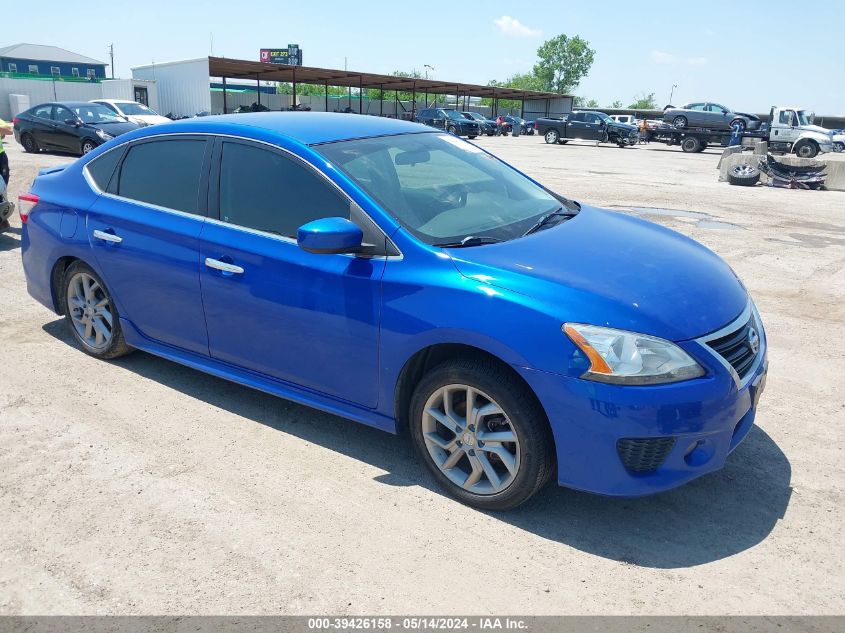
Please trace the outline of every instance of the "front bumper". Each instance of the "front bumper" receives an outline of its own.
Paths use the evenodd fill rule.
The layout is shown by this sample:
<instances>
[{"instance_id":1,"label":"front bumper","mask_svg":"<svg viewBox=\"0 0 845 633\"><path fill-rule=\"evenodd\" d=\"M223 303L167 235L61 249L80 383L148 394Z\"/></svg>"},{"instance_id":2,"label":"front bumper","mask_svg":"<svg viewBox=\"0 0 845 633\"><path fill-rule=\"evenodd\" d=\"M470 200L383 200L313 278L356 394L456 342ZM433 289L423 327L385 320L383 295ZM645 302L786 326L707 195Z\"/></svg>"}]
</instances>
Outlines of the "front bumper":
<instances>
[{"instance_id":1,"label":"front bumper","mask_svg":"<svg viewBox=\"0 0 845 633\"><path fill-rule=\"evenodd\" d=\"M768 364L765 336L761 329L761 346L750 371L741 379L720 363L702 341L689 341L678 344L707 367L708 373L701 378L672 384L648 386L617 386L524 368L517 369L538 396L547 413L555 440L559 485L606 495L629 497L647 495L671 489L723 467L728 456L747 435L754 423L758 398L764 387ZM637 452L632 459L651 459L658 449L659 464L652 470L638 471L632 462L631 446Z\"/></svg>"}]
</instances>

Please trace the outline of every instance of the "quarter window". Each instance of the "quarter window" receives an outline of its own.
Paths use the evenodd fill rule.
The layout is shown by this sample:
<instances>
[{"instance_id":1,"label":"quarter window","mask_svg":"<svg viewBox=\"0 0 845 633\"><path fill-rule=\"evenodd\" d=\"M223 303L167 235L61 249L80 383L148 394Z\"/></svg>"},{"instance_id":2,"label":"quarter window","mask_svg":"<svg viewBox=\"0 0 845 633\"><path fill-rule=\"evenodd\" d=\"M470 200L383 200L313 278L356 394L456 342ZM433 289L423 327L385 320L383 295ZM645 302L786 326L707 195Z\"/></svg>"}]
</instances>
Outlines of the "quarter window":
<instances>
[{"instance_id":1,"label":"quarter window","mask_svg":"<svg viewBox=\"0 0 845 633\"><path fill-rule=\"evenodd\" d=\"M120 170L118 196L170 209L191 213L199 213L199 198L202 167L206 146L206 140L181 139L156 141L138 144L130 148Z\"/></svg>"},{"instance_id":2,"label":"quarter window","mask_svg":"<svg viewBox=\"0 0 845 633\"><path fill-rule=\"evenodd\" d=\"M272 151L242 143L224 142L220 170L220 219L226 222L258 230L294 238L299 227L313 220L329 217L350 217L350 204L319 176L293 159Z\"/></svg>"},{"instance_id":3,"label":"quarter window","mask_svg":"<svg viewBox=\"0 0 845 633\"><path fill-rule=\"evenodd\" d=\"M50 105L44 105L38 107L32 111L33 116L44 119L51 119L52 115L53 107Z\"/></svg>"},{"instance_id":4,"label":"quarter window","mask_svg":"<svg viewBox=\"0 0 845 633\"><path fill-rule=\"evenodd\" d=\"M101 191L106 191L115 169L123 153L118 147L117 149L107 152L89 163L86 168L91 178Z\"/></svg>"}]
</instances>

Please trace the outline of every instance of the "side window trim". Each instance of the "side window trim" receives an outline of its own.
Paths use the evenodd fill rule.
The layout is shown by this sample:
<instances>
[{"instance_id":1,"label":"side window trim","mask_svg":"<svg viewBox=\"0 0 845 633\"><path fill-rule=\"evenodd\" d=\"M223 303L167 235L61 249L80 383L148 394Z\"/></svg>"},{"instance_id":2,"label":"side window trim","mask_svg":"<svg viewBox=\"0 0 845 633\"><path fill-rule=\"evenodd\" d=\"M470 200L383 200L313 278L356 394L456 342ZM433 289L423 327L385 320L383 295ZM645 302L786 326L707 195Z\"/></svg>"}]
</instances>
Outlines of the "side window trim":
<instances>
[{"instance_id":1,"label":"side window trim","mask_svg":"<svg viewBox=\"0 0 845 633\"><path fill-rule=\"evenodd\" d=\"M208 217L208 178L212 152L213 138L208 135L200 134L168 134L164 135L143 138L123 144L124 152L110 180L109 189L106 194L117 199L150 208L191 217L202 218ZM158 142L166 142L173 140L196 140L205 142L205 150L202 163L197 198L197 213L192 213L181 210L164 207L143 201L125 197L119 194L117 187L126 158L133 147L147 143Z\"/></svg>"},{"instance_id":2,"label":"side window trim","mask_svg":"<svg viewBox=\"0 0 845 633\"><path fill-rule=\"evenodd\" d=\"M372 257L390 257L399 258L403 255L390 238L366 212L344 191L321 171L291 151L272 144L241 137L217 135L214 139L210 169L208 171L207 206L208 211L207 216L209 220L224 226L295 245L296 239L227 222L220 219L220 182L223 144L227 142L244 144L276 153L291 160L309 170L334 191L349 205L349 221L360 220L365 242L374 231L379 235L377 249L383 244L382 248L374 253Z\"/></svg>"}]
</instances>

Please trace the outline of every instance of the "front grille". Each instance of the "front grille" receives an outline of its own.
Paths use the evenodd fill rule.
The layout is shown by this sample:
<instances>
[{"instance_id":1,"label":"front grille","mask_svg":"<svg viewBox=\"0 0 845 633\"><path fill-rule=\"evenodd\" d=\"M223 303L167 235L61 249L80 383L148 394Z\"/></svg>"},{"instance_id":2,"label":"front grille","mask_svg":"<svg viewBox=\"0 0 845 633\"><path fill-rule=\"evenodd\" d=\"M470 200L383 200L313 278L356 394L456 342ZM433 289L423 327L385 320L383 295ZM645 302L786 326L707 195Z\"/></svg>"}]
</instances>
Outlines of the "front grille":
<instances>
[{"instance_id":1,"label":"front grille","mask_svg":"<svg viewBox=\"0 0 845 633\"><path fill-rule=\"evenodd\" d=\"M707 342L711 348L728 362L742 379L749 373L759 352L760 343L759 334L756 328L753 315L746 323L735 330L719 338Z\"/></svg>"},{"instance_id":2,"label":"front grille","mask_svg":"<svg viewBox=\"0 0 845 633\"><path fill-rule=\"evenodd\" d=\"M617 440L617 451L624 466L628 471L636 473L646 473L656 471L665 460L675 443L675 437L658 437L654 438L629 438Z\"/></svg>"}]
</instances>

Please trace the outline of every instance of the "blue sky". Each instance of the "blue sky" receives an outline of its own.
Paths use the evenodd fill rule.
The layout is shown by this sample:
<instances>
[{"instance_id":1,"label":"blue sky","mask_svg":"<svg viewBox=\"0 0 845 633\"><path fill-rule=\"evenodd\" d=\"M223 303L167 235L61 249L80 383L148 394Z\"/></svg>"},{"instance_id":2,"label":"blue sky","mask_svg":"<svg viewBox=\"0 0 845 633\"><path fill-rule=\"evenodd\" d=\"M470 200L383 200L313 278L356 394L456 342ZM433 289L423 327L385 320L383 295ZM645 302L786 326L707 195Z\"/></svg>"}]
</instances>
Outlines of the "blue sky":
<instances>
[{"instance_id":1,"label":"blue sky","mask_svg":"<svg viewBox=\"0 0 845 633\"><path fill-rule=\"evenodd\" d=\"M574 92L598 100L603 107L619 98L627 106L639 92L655 92L660 106L668 102L671 86L676 83L674 103L710 99L742 111L766 112L771 104L796 104L823 114L845 114L845 38L845 3L840 0L809 4L794 0L770 0L761 3L724 0L677 1L651 4L649 10L633 10L639 2L542 2L454 1L427 3L403 0L376 2L297 0L282 2L255 2L248 0L208 0L201 2L146 0L140 4L88 1L69 10L68 2L40 1L37 19L27 18L23 3L6 16L5 45L24 39L33 43L52 44L107 61L107 46L114 42L117 76L128 76L133 65L209 55L212 33L216 55L257 60L259 48L298 43L303 48L305 65L342 68L346 56L350 69L384 73L433 65L435 79L481 83L530 70L543 39L562 33L584 37L597 52L591 73Z\"/></svg>"}]
</instances>

